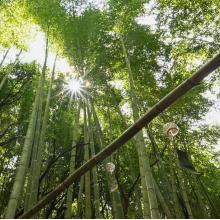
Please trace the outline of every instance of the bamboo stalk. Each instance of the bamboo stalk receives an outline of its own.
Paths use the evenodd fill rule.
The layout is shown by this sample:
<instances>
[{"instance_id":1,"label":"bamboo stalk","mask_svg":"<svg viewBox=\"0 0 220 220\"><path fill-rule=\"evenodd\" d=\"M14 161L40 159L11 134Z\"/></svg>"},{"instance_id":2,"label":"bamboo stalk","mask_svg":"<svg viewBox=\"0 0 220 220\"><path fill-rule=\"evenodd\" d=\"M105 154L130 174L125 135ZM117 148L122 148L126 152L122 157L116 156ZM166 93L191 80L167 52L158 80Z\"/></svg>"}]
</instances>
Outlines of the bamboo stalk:
<instances>
[{"instance_id":1,"label":"bamboo stalk","mask_svg":"<svg viewBox=\"0 0 220 220\"><path fill-rule=\"evenodd\" d=\"M2 66L10 50L10 48L8 48L4 54L2 59L0 63L0 68Z\"/></svg>"},{"instance_id":2,"label":"bamboo stalk","mask_svg":"<svg viewBox=\"0 0 220 220\"><path fill-rule=\"evenodd\" d=\"M98 171L97 167L94 167L92 170L92 176L94 183L94 204L95 214L95 218L99 219L100 217L100 201L99 188L98 175ZM88 126L89 132L88 130L90 143L91 153L91 157L95 156L95 152L94 139L93 135L94 131L92 123L91 114L89 107L87 107L88 122Z\"/></svg>"},{"instance_id":3,"label":"bamboo stalk","mask_svg":"<svg viewBox=\"0 0 220 220\"><path fill-rule=\"evenodd\" d=\"M92 217L91 204L91 192L90 183L91 181L90 176L90 172L86 172L85 175L85 218L90 219ZM88 129L88 122L87 117L86 104L84 104L84 143L88 143L89 138ZM85 147L84 152L84 160L87 161L88 161L90 156L89 153L89 145Z\"/></svg>"},{"instance_id":4,"label":"bamboo stalk","mask_svg":"<svg viewBox=\"0 0 220 220\"><path fill-rule=\"evenodd\" d=\"M72 146L75 146L77 143L79 136L79 130L80 130L79 126L79 122L81 107L81 101L78 106L78 109L76 114L75 117L74 125L73 134ZM67 209L65 211L65 219L69 219L71 218L72 202L72 192L73 186L70 186L67 191L67 196L66 201ZM70 166L69 171L70 173L74 172L75 168L76 150L76 148L73 148L71 152Z\"/></svg>"},{"instance_id":5,"label":"bamboo stalk","mask_svg":"<svg viewBox=\"0 0 220 220\"><path fill-rule=\"evenodd\" d=\"M52 72L49 86L44 113L42 123L41 130L39 134L39 138L38 143L37 150L35 158L33 158L33 166L32 181L31 194L30 194L32 202L30 203L33 203L28 206L31 207L37 203L38 197L39 181L41 168L42 162L42 156L44 152L45 133L46 133L48 119L49 115L49 111L51 99L52 88L54 80L56 63L57 59L57 54L54 61L53 69ZM41 95L43 100L43 92ZM46 70L46 65L45 68Z\"/></svg>"},{"instance_id":6,"label":"bamboo stalk","mask_svg":"<svg viewBox=\"0 0 220 220\"><path fill-rule=\"evenodd\" d=\"M146 151L144 138L143 136L143 132L141 131L136 135L135 140L136 144L137 142L137 149L139 161L139 165L141 180L142 189L143 203L143 212L144 218L150 218L150 217L155 219L159 218L159 212L157 199L155 189L153 182L153 178L152 173L150 166L149 157ZM130 61L129 59L127 50L125 46L124 41L122 36L120 36L121 46L122 44L122 49L128 73L128 79L130 88L129 90L131 102L131 107L133 114L133 120L136 121L140 117L139 113L138 104L138 100L135 91L135 85L133 77L133 72L131 68Z\"/></svg>"},{"instance_id":7,"label":"bamboo stalk","mask_svg":"<svg viewBox=\"0 0 220 220\"><path fill-rule=\"evenodd\" d=\"M140 118L114 141L99 152L96 156L92 158L84 164L73 173L69 176L50 193L46 196L40 201L39 201L37 205L27 212L23 214L20 218L28 218L32 216L40 210L47 204L66 189L70 185L77 180L89 170L109 156L115 151L129 140L136 134L146 125L177 100L191 89L200 83L203 79L220 66L220 53L208 62L208 63L203 66L194 74L183 82L177 87L168 94L156 104Z\"/></svg>"},{"instance_id":8,"label":"bamboo stalk","mask_svg":"<svg viewBox=\"0 0 220 220\"><path fill-rule=\"evenodd\" d=\"M20 158L18 168L16 169L16 173L14 182L10 196L6 212L5 218L14 218L17 207L21 196L24 185L26 175L28 166L28 163L30 159L31 153L31 147L33 143L34 137L35 128L37 121L37 113L40 100L41 92L41 90L43 90L45 75L45 71L43 68L41 75L40 81L37 90L30 117L25 139L24 144ZM46 66L48 54L48 40L46 44L45 57L44 65L46 69Z\"/></svg>"},{"instance_id":9,"label":"bamboo stalk","mask_svg":"<svg viewBox=\"0 0 220 220\"><path fill-rule=\"evenodd\" d=\"M155 187L155 189L158 199L165 214L168 219L172 219L172 215L168 206L161 192L160 191L159 187L156 181L155 180L154 178L153 180Z\"/></svg>"},{"instance_id":10,"label":"bamboo stalk","mask_svg":"<svg viewBox=\"0 0 220 220\"><path fill-rule=\"evenodd\" d=\"M105 174L108 182L108 187L112 203L112 213L115 219L122 219L124 218L124 214L119 189L117 189L113 192L111 192L111 183L117 183L115 176L115 173L109 174L106 170ZM104 142L102 130L99 120L97 116L95 108L93 104L92 100L90 100L91 104L92 111L95 124L97 131L99 142L101 148L102 150L104 146ZM112 157L110 157L103 161L105 167L108 162L113 162ZM111 128L110 129L109 128L110 132L109 136L111 141ZM109 122L111 124L110 122L110 119ZM110 124L110 128L111 126Z\"/></svg>"}]
</instances>

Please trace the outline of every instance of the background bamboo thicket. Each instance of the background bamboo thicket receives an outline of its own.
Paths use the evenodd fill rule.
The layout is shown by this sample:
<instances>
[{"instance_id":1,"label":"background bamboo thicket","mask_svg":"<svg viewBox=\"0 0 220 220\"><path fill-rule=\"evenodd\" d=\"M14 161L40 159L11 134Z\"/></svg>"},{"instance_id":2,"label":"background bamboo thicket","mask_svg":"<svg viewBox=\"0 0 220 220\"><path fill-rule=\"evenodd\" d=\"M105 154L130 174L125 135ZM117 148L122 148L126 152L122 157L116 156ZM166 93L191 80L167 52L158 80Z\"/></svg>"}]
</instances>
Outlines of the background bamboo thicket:
<instances>
[{"instance_id":1,"label":"background bamboo thicket","mask_svg":"<svg viewBox=\"0 0 220 220\"><path fill-rule=\"evenodd\" d=\"M190 2L183 0L157 0L153 1L137 0L112 0L82 1L75 0L27 1L0 1L0 124L0 218L89 218L116 218L121 219L162 218L219 218L220 198L219 144L220 130L217 114L219 107L219 68L220 64L219 43L219 1L215 0L207 2L202 1Z\"/></svg>"}]
</instances>

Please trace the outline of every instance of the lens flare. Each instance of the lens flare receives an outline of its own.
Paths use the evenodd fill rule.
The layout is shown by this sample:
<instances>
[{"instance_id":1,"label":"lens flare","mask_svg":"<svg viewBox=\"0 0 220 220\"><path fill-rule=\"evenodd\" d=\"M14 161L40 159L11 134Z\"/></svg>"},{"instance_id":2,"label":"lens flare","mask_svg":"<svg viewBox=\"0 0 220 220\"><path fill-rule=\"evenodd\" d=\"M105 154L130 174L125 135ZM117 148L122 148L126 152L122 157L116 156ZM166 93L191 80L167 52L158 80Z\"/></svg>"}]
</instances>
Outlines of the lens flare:
<instances>
[{"instance_id":1,"label":"lens flare","mask_svg":"<svg viewBox=\"0 0 220 220\"><path fill-rule=\"evenodd\" d=\"M70 94L72 99L73 96L75 96L75 98L81 97L83 92L84 92L85 87L84 82L82 79L78 78L74 78L67 80L65 83L64 87L64 91L66 94Z\"/></svg>"},{"instance_id":2,"label":"lens flare","mask_svg":"<svg viewBox=\"0 0 220 220\"><path fill-rule=\"evenodd\" d=\"M67 84L67 88L70 92L74 93L78 93L82 90L83 84L80 80L74 79L70 80Z\"/></svg>"}]
</instances>

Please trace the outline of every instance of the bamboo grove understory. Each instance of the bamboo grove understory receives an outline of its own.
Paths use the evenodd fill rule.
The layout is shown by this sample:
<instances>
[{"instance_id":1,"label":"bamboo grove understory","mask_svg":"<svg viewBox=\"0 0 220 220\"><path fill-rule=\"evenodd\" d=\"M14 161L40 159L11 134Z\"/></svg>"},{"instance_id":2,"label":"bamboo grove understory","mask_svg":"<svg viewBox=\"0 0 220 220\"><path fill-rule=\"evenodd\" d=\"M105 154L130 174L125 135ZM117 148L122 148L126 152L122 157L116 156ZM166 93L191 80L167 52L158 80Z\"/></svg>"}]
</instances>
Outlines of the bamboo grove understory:
<instances>
[{"instance_id":1,"label":"bamboo grove understory","mask_svg":"<svg viewBox=\"0 0 220 220\"><path fill-rule=\"evenodd\" d=\"M218 117L219 107L219 74L220 58L219 33L220 9L219 0L190 2L186 0L157 0L153 1L137 0L99 0L90 2L78 0L56 0L28 1L0 1L0 70L0 154L0 214L1 218L58 218L65 219L78 218L155 219L220 218L220 153L219 149L220 129Z\"/></svg>"}]
</instances>

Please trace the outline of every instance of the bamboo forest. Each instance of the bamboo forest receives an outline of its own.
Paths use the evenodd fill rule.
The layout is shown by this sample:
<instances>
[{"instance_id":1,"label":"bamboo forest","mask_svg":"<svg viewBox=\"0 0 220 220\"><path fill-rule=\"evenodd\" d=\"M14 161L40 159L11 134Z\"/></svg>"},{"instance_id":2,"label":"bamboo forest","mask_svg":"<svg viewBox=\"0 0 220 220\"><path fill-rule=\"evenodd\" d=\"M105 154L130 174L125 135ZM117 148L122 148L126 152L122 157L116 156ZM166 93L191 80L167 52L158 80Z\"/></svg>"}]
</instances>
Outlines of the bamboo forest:
<instances>
[{"instance_id":1,"label":"bamboo forest","mask_svg":"<svg viewBox=\"0 0 220 220\"><path fill-rule=\"evenodd\" d=\"M46 219L191 219L220 219L220 47L220 0L208 0L0 0L0 218L5 219L23 218Z\"/></svg>"}]
</instances>

